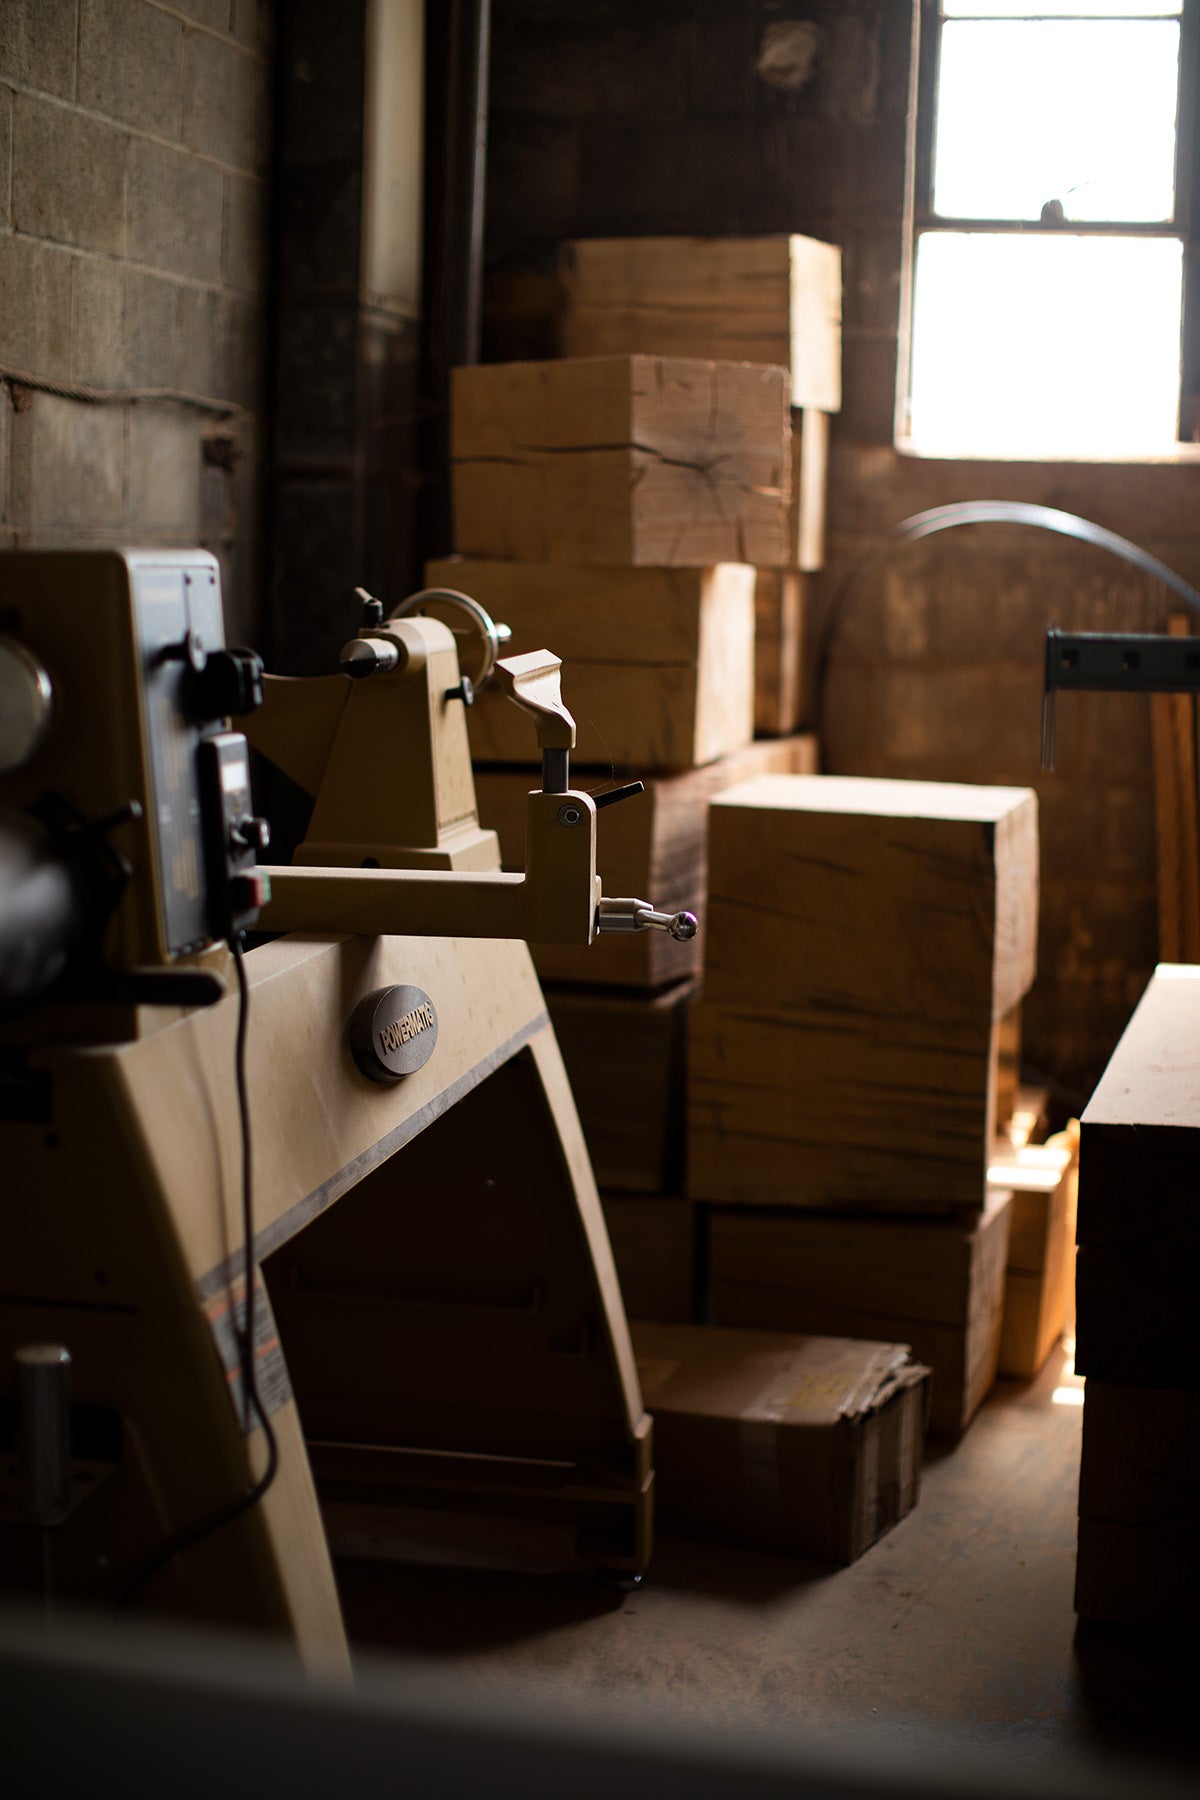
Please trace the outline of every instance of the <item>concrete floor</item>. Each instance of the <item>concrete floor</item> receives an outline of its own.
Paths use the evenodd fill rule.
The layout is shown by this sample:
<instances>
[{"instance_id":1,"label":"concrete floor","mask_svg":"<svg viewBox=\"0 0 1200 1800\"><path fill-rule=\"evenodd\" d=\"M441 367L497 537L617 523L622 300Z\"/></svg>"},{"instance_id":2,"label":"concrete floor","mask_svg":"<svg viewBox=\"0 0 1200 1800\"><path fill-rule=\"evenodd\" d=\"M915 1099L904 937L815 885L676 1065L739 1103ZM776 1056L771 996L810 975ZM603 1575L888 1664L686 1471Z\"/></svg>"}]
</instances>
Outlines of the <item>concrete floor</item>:
<instances>
[{"instance_id":1,"label":"concrete floor","mask_svg":"<svg viewBox=\"0 0 1200 1800\"><path fill-rule=\"evenodd\" d=\"M343 1561L338 1574L356 1653L374 1667L379 1653L412 1653L454 1670L468 1692L494 1699L510 1692L554 1705L596 1701L742 1734L800 1730L808 1743L838 1752L848 1745L925 1768L963 1757L1020 1788L1028 1781L1079 1790L1080 1770L1147 1765L1177 1775L1195 1758L1196 1650L1108 1629L1077 1632L1072 1606L1076 1502L1082 1408L1071 1400L1081 1387L1061 1349L1034 1383L1002 1381L958 1445L930 1444L919 1507L852 1567L840 1571L746 1550L661 1538L643 1588L619 1595L586 1576L523 1574Z\"/></svg>"}]
</instances>

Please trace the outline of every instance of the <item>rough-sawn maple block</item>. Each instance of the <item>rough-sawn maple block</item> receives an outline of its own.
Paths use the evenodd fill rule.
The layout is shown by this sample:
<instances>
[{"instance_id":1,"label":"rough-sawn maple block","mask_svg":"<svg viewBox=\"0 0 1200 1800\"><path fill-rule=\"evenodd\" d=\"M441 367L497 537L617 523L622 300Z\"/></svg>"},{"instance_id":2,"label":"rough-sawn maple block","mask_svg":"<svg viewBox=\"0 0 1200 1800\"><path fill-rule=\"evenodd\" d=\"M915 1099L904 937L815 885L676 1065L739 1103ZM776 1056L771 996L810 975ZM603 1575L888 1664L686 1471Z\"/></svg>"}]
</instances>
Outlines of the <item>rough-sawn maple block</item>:
<instances>
[{"instance_id":1,"label":"rough-sawn maple block","mask_svg":"<svg viewBox=\"0 0 1200 1800\"><path fill-rule=\"evenodd\" d=\"M451 441L455 547L463 555L534 562L706 567L723 561L775 567L787 562L790 485L790 418L785 370L751 364L634 355L471 366L453 371Z\"/></svg>"},{"instance_id":2,"label":"rough-sawn maple block","mask_svg":"<svg viewBox=\"0 0 1200 1800\"><path fill-rule=\"evenodd\" d=\"M984 1206L986 1161L994 1133L1001 1022L1027 991L1035 969L1037 905L1037 811L1031 790L830 777L766 776L716 796L710 809L708 912L703 996L690 1015L689 1157L693 1198L752 1204L822 1206L839 1203L927 1211Z\"/></svg>"}]
</instances>

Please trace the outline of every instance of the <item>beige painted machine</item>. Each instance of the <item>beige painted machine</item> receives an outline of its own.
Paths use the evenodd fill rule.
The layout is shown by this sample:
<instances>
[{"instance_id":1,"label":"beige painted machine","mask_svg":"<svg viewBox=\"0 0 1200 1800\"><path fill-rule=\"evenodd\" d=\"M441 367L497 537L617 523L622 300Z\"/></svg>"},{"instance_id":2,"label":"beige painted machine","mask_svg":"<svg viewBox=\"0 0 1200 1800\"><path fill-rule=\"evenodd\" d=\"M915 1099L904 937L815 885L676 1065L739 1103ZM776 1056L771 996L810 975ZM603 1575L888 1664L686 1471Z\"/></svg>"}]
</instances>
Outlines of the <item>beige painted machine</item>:
<instances>
[{"instance_id":1,"label":"beige painted machine","mask_svg":"<svg viewBox=\"0 0 1200 1800\"><path fill-rule=\"evenodd\" d=\"M393 1550L425 1517L519 1518L543 1533L568 1525L581 1555L603 1569L637 1577L651 1551L651 1442L602 1216L574 1106L524 938L587 942L601 929L694 930L694 919L603 896L596 872L596 801L568 785L573 726L548 652L499 659L499 632L473 601L427 595L387 622L375 601L331 677L264 683L256 657L224 648L216 564L202 553L13 553L0 559L0 1145L5 1253L0 1326L0 1587L12 1591L245 1622L289 1634L310 1662L345 1659L328 1539ZM478 828L464 717L473 684L494 675L532 716L543 752L543 787L529 795L525 874L501 873L494 836ZM289 868L260 866L269 831L251 807L246 739L227 720L244 714L250 739L315 797L308 838ZM273 937L246 952L241 935L255 925Z\"/></svg>"}]
</instances>

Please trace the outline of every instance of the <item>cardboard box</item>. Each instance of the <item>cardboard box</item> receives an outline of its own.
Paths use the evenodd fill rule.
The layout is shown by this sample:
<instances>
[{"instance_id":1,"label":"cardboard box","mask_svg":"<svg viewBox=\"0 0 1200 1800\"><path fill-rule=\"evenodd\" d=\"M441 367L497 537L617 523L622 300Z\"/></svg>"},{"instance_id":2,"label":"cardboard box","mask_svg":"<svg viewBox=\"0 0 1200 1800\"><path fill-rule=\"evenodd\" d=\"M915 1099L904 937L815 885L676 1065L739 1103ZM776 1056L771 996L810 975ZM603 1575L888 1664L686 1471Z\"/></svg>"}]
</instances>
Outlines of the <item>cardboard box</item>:
<instances>
[{"instance_id":1,"label":"cardboard box","mask_svg":"<svg viewBox=\"0 0 1200 1800\"><path fill-rule=\"evenodd\" d=\"M841 250L836 246L798 235L746 237L665 237L568 240L559 261L565 304L560 340L564 355L580 357L633 351L673 357L717 357L732 361L779 364L789 370L791 405L836 413L841 406Z\"/></svg>"},{"instance_id":2,"label":"cardboard box","mask_svg":"<svg viewBox=\"0 0 1200 1800\"><path fill-rule=\"evenodd\" d=\"M1083 1618L1130 1623L1195 1627L1200 1621L1200 1541L1195 1528L1200 1505L1200 1389L1116 1385L1089 1375L1084 1407L1075 1606Z\"/></svg>"},{"instance_id":3,"label":"cardboard box","mask_svg":"<svg viewBox=\"0 0 1200 1800\"><path fill-rule=\"evenodd\" d=\"M654 990L700 972L706 917L708 808L713 795L753 774L771 770L814 770L817 744L810 734L790 738L758 742L694 771L646 778L646 792L605 810L598 822L598 868L605 895L641 897L668 911L689 908L700 916L700 932L691 942L678 942L664 932L602 935L590 946L532 945L536 969L544 980ZM536 772L481 767L475 775L480 824L498 831L504 868L518 871L524 866L525 796L539 782ZM580 785L593 792L611 783L580 775Z\"/></svg>"},{"instance_id":4,"label":"cardboard box","mask_svg":"<svg viewBox=\"0 0 1200 1800\"><path fill-rule=\"evenodd\" d=\"M695 980L686 980L656 994L632 994L601 988L545 987L546 1001L580 1116L599 1189L630 1193L665 1194L680 1191L683 1173L686 1016L696 988Z\"/></svg>"},{"instance_id":5,"label":"cardboard box","mask_svg":"<svg viewBox=\"0 0 1200 1800\"><path fill-rule=\"evenodd\" d=\"M451 445L455 548L464 555L541 563L706 567L728 561L775 567L788 562L788 508L790 493L790 419L785 370L748 364L645 356L605 356L536 363L484 364L455 369L452 379Z\"/></svg>"},{"instance_id":6,"label":"cardboard box","mask_svg":"<svg viewBox=\"0 0 1200 1800\"><path fill-rule=\"evenodd\" d=\"M756 656L755 570L732 562L705 569L618 569L519 563L457 557L426 564L426 585L467 591L512 630L509 654L548 648L562 660L562 695L577 724L574 766L680 769L706 764L749 743L753 735ZM535 724L493 682L479 694L467 720L472 756L476 762L527 763L537 758Z\"/></svg>"},{"instance_id":7,"label":"cardboard box","mask_svg":"<svg viewBox=\"0 0 1200 1800\"><path fill-rule=\"evenodd\" d=\"M751 1204L948 1210L983 1206L986 1162L995 1133L998 1075L1009 1015L1034 979L1037 917L1037 810L1030 790L830 777L766 776L719 794L711 806L709 892L703 996L690 1018L689 1153L692 1198Z\"/></svg>"},{"instance_id":8,"label":"cardboard box","mask_svg":"<svg viewBox=\"0 0 1200 1800\"><path fill-rule=\"evenodd\" d=\"M655 1420L656 1517L662 1528L839 1564L850 1564L914 1506L919 1495L928 1373L901 1344L639 1323L631 1329L644 1399Z\"/></svg>"},{"instance_id":9,"label":"cardboard box","mask_svg":"<svg viewBox=\"0 0 1200 1800\"><path fill-rule=\"evenodd\" d=\"M641 1196L601 1193L604 1214L627 1316L641 1320L686 1324L696 1317L696 1211L686 1199L676 1196Z\"/></svg>"},{"instance_id":10,"label":"cardboard box","mask_svg":"<svg viewBox=\"0 0 1200 1800\"><path fill-rule=\"evenodd\" d=\"M1012 1193L1012 1221L1005 1286L1004 1313L999 1358L999 1373L1025 1377L1037 1375L1074 1314L1075 1231L1077 1184L1077 1161L1074 1147L1066 1141L996 1151L989 1166L989 1184Z\"/></svg>"},{"instance_id":11,"label":"cardboard box","mask_svg":"<svg viewBox=\"0 0 1200 1800\"><path fill-rule=\"evenodd\" d=\"M1080 1373L1114 1383L1158 1388L1195 1386L1195 1271L1200 1248L1200 1207L1197 1203L1197 1169L1200 1165L1200 967L1161 965L1155 972L1081 1118L1078 1217L1076 1361Z\"/></svg>"},{"instance_id":12,"label":"cardboard box","mask_svg":"<svg viewBox=\"0 0 1200 1800\"><path fill-rule=\"evenodd\" d=\"M930 1431L955 1436L967 1426L994 1382L999 1354L1012 1212L1008 1195L993 1193L982 1216L946 1220L712 1209L709 1220L710 1295L713 1323L904 1341L932 1372Z\"/></svg>"}]
</instances>

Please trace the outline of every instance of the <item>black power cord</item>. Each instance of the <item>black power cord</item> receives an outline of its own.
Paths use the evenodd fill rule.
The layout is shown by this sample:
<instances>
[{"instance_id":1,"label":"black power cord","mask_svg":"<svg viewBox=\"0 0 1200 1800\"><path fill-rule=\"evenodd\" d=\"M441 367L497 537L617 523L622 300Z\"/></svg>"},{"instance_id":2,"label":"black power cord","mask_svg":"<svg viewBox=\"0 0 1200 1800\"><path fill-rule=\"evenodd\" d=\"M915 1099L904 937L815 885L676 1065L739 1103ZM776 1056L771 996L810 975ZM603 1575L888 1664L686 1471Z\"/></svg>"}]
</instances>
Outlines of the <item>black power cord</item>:
<instances>
[{"instance_id":1,"label":"black power cord","mask_svg":"<svg viewBox=\"0 0 1200 1800\"><path fill-rule=\"evenodd\" d=\"M244 1515L262 1499L276 1476L279 1460L278 1441L258 1389L255 1359L255 1280L251 1130L246 1064L249 1011L249 987L245 969L243 940L240 934L230 940L239 992L239 1007L235 1051L235 1075L241 1139L241 1166L244 1298L242 1326L238 1332L245 1423L248 1431L252 1408L263 1431L267 1448L267 1463L261 1476L241 1494L212 1516L173 1535L125 1581L117 1596L118 1609L127 1607L150 1578L170 1561Z\"/></svg>"}]
</instances>

